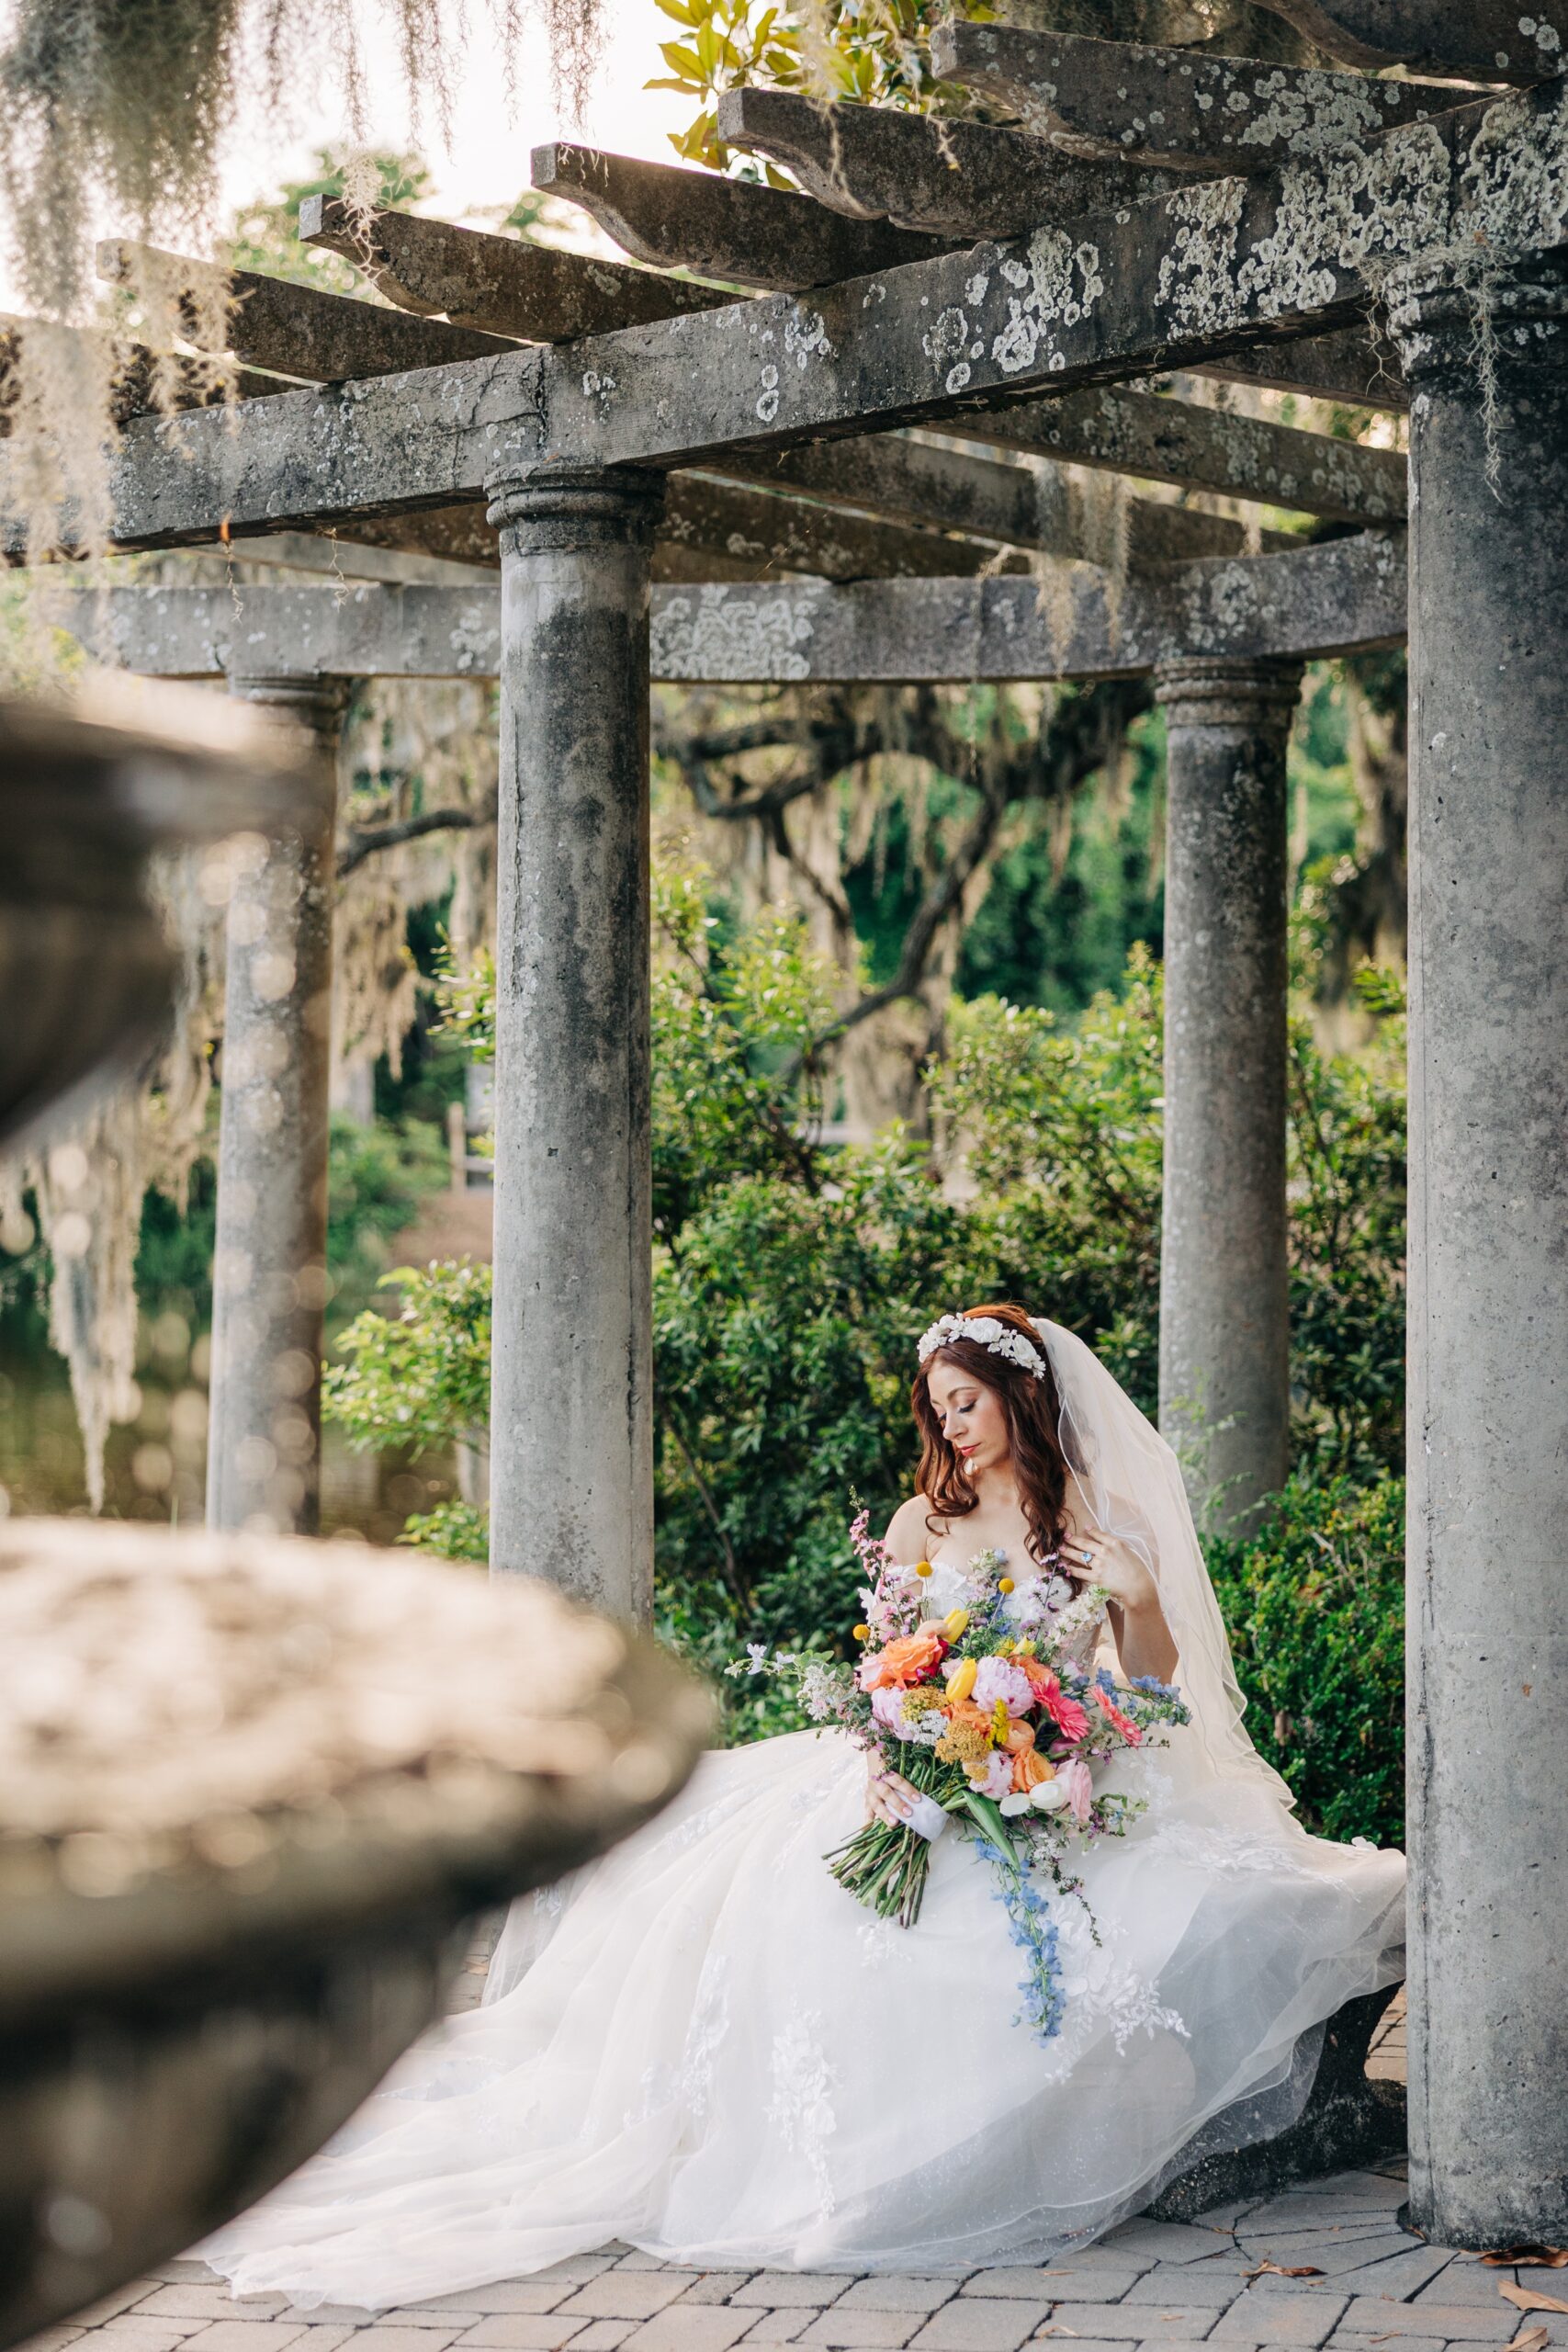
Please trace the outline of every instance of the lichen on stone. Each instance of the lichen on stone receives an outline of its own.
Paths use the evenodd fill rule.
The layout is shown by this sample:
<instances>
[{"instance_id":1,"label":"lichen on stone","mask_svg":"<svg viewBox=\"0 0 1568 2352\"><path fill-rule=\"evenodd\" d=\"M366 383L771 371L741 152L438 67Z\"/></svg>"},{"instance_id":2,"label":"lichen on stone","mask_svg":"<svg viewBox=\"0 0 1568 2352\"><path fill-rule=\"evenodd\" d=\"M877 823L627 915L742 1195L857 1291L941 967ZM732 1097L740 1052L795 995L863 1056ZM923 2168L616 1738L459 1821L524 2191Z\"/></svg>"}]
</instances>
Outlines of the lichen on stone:
<instances>
[{"instance_id":1,"label":"lichen on stone","mask_svg":"<svg viewBox=\"0 0 1568 2352\"><path fill-rule=\"evenodd\" d=\"M1086 240L1076 244L1064 230L1044 226L1030 237L1026 263L1011 254L1001 261L998 273L1007 287L1008 321L992 341L990 356L1005 374L1016 374L1032 367L1043 345L1048 349L1048 366L1056 370L1066 366L1065 355L1051 352L1052 332L1055 326L1073 327L1090 314L1105 288L1100 247Z\"/></svg>"}]
</instances>

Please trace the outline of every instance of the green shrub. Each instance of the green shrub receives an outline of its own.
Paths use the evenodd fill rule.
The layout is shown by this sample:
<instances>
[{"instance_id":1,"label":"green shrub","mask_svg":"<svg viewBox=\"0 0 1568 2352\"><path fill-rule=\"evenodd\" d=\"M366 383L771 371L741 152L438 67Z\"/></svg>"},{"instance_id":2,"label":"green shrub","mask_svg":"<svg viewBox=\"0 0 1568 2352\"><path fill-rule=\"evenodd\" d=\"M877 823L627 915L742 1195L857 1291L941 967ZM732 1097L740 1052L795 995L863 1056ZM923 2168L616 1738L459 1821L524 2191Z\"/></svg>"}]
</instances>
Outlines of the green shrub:
<instances>
[{"instance_id":1,"label":"green shrub","mask_svg":"<svg viewBox=\"0 0 1568 2352\"><path fill-rule=\"evenodd\" d=\"M1403 1480L1385 1476L1365 1487L1343 1477L1319 1487L1292 1479L1266 1523L1247 1542L1210 1542L1208 1556L1248 1708L1247 1725L1257 1747L1292 1785L1305 1826L1326 1837L1400 1844L1404 1835L1404 1492Z\"/></svg>"}]
</instances>

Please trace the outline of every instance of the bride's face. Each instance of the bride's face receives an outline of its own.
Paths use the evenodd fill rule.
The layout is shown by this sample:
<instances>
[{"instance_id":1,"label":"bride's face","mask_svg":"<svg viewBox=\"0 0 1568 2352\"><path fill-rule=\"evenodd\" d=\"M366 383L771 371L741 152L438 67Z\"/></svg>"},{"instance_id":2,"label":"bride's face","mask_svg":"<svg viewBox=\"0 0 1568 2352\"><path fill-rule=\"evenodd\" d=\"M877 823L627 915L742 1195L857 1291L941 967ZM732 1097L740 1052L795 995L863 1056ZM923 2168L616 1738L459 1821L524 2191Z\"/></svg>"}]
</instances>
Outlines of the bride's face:
<instances>
[{"instance_id":1,"label":"bride's face","mask_svg":"<svg viewBox=\"0 0 1568 2352\"><path fill-rule=\"evenodd\" d=\"M953 1446L971 1478L1005 1464L1010 1456L1007 1419L998 1393L961 1368L943 1362L934 1366L928 1383L930 1397L945 1439Z\"/></svg>"}]
</instances>

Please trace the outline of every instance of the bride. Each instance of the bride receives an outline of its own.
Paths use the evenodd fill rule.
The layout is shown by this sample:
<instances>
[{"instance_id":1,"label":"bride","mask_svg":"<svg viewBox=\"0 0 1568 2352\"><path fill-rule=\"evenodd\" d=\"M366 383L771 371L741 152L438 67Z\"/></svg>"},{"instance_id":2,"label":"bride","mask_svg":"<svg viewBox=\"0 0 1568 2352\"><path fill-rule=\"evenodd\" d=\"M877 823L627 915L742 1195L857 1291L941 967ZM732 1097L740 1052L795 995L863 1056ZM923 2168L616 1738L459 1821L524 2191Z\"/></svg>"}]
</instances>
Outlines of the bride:
<instances>
[{"instance_id":1,"label":"bride","mask_svg":"<svg viewBox=\"0 0 1568 2352\"><path fill-rule=\"evenodd\" d=\"M1148 1806L1124 1838L1095 1843L1080 1864L1098 1942L1078 1903L1051 1894L1065 2005L1059 2034L1043 2043L1018 2022L1020 1958L985 1859L955 1830L934 1844L924 1906L913 1929L879 1920L838 1886L822 1860L868 1815L902 1819L916 1793L896 1775L877 1776L841 1730L807 1731L706 1756L678 1801L608 1856L512 1908L479 2010L453 2018L421 2042L328 2149L202 2250L241 2293L283 2289L295 2300L383 2308L529 2272L616 2237L655 2256L705 2267L954 2270L1046 2258L1138 2210L1207 2149L1285 2130L1304 2105L1328 2016L1402 1973L1404 1858L1311 1838L1292 1818L1289 1792L1247 1741L1225 1636L1171 1452L1078 1338L1011 1306L943 1317L920 1340L912 1404L923 1445L919 1489L893 1517L888 1548L923 1583L932 1614L964 1601L976 1553L1003 1550L1020 1604L1060 1569L1109 1593L1108 1621L1085 1639L1112 1672L1176 1680L1192 1716L1168 1742L1101 1768Z\"/></svg>"}]
</instances>

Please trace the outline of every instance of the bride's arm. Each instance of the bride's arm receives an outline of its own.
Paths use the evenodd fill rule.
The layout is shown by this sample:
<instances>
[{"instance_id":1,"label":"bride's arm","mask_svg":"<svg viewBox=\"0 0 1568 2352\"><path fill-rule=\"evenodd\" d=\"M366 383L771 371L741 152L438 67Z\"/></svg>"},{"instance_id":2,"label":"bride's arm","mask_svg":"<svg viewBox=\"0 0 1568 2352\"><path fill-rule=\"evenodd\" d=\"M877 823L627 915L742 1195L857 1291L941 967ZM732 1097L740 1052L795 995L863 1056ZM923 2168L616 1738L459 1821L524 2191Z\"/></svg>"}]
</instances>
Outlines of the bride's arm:
<instances>
[{"instance_id":1,"label":"bride's arm","mask_svg":"<svg viewBox=\"0 0 1568 2352\"><path fill-rule=\"evenodd\" d=\"M1165 1683L1176 1679L1179 1656L1162 1611L1156 1583L1134 1547L1121 1538L1092 1532L1070 1536L1062 1565L1077 1581L1101 1585L1110 1596L1109 1614L1121 1666L1129 1679L1150 1676Z\"/></svg>"},{"instance_id":2,"label":"bride's arm","mask_svg":"<svg viewBox=\"0 0 1568 2352\"><path fill-rule=\"evenodd\" d=\"M896 1825L907 1820L920 1793L906 1779L886 1769L876 1750L867 1753L866 1817ZM922 1498L916 1496L898 1507L883 1541L891 1559L902 1566L923 1558L927 1533L926 1508Z\"/></svg>"}]
</instances>

